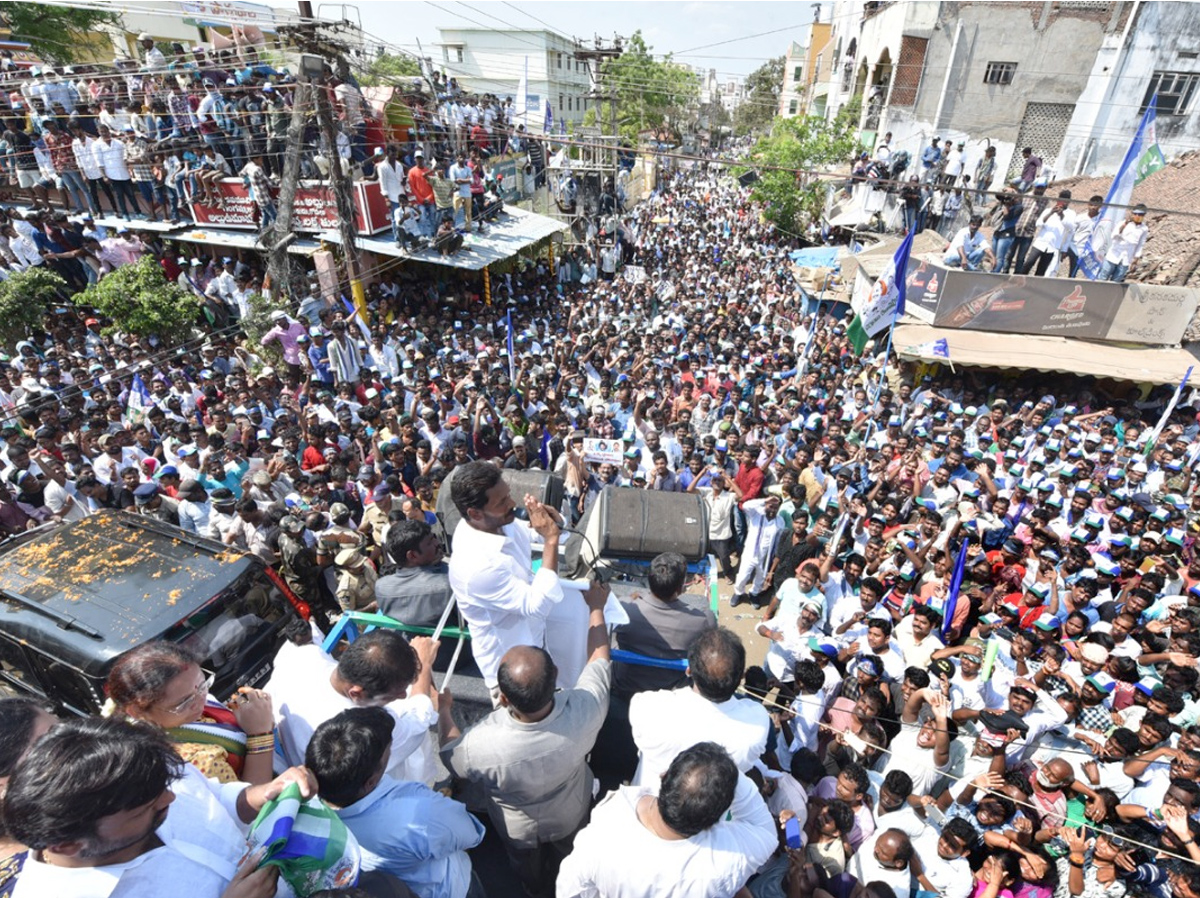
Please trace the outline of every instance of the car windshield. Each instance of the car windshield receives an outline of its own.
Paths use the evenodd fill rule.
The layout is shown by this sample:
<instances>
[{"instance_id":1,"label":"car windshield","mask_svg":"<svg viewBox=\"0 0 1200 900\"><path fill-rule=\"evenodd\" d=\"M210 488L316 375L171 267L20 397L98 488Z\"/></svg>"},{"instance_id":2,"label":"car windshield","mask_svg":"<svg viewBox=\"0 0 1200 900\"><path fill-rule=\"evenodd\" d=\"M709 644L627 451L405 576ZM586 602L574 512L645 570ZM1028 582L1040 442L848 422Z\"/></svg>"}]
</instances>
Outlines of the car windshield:
<instances>
[{"instance_id":1,"label":"car windshield","mask_svg":"<svg viewBox=\"0 0 1200 900\"><path fill-rule=\"evenodd\" d=\"M182 644L201 658L203 667L215 673L216 680L213 693L222 698L237 687L230 679L246 682L255 673L246 671L259 647L274 636L277 622L284 616L288 606L282 592L260 571L256 570L249 580L234 585L163 635L166 640Z\"/></svg>"}]
</instances>

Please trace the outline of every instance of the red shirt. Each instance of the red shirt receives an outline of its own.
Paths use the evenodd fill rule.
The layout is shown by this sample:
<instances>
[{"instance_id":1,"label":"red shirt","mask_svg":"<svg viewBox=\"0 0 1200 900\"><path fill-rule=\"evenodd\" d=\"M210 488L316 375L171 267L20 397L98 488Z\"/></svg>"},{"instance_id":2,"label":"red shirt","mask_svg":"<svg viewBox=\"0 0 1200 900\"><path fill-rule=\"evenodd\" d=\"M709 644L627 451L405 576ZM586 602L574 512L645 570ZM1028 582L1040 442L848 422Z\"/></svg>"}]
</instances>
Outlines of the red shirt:
<instances>
[{"instance_id":1,"label":"red shirt","mask_svg":"<svg viewBox=\"0 0 1200 900\"><path fill-rule=\"evenodd\" d=\"M325 460L323 452L313 445L309 445L302 453L301 468L306 471L325 465Z\"/></svg>"},{"instance_id":2,"label":"red shirt","mask_svg":"<svg viewBox=\"0 0 1200 900\"><path fill-rule=\"evenodd\" d=\"M761 493L764 477L763 471L756 466L747 467L743 463L739 468L734 480L737 485L742 492L742 497L739 503L739 508L745 501L756 499Z\"/></svg>"}]
</instances>

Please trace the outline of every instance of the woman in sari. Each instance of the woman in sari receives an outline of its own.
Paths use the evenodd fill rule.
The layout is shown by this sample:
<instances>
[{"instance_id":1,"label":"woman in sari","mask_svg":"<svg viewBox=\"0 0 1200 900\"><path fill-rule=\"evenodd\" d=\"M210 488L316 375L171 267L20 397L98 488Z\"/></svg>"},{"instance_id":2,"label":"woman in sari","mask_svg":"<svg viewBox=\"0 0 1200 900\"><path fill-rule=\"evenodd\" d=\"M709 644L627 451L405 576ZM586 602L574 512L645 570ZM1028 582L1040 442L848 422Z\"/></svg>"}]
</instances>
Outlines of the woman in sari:
<instances>
[{"instance_id":1,"label":"woman in sari","mask_svg":"<svg viewBox=\"0 0 1200 900\"><path fill-rule=\"evenodd\" d=\"M267 783L273 778L272 763L274 719L269 695L262 691L244 687L225 705L209 694L214 677L202 670L198 658L179 645L161 641L145 644L116 658L105 685L108 700L104 714L121 714L162 727L184 760L196 766L203 774L222 783L241 781L253 784Z\"/></svg>"}]
</instances>

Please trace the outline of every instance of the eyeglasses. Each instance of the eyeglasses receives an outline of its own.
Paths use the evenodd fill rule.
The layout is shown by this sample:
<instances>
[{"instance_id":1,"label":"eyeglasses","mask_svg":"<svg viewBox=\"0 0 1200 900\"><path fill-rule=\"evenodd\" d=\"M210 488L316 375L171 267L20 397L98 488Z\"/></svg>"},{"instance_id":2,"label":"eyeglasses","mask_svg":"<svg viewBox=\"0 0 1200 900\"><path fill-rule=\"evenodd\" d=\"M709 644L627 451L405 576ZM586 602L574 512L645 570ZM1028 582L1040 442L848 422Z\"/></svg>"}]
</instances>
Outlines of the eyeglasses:
<instances>
[{"instance_id":1,"label":"eyeglasses","mask_svg":"<svg viewBox=\"0 0 1200 900\"><path fill-rule=\"evenodd\" d=\"M208 672L202 683L196 686L186 699L169 708L168 711L173 714L181 714L187 711L188 707L193 703L197 696L207 697L208 693L214 684L215 678L215 673Z\"/></svg>"}]
</instances>

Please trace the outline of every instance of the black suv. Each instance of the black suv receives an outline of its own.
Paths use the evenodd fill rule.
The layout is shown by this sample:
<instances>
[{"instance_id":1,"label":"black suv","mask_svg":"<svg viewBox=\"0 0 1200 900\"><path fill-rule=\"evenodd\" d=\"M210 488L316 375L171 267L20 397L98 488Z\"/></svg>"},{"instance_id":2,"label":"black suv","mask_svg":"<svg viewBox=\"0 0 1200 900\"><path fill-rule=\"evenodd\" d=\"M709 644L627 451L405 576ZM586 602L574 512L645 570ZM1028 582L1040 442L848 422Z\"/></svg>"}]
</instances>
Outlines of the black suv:
<instances>
[{"instance_id":1,"label":"black suv","mask_svg":"<svg viewBox=\"0 0 1200 900\"><path fill-rule=\"evenodd\" d=\"M103 511L85 519L39 533L6 552L0 547L0 692L38 697L60 712L96 714L104 703L102 686L114 657L149 640L163 639L187 646L203 659L203 668L216 674L212 693L224 700L241 685L261 686L269 677L274 657L282 642L282 628L293 616L292 601L279 577L258 559L151 519L125 512Z\"/></svg>"}]
</instances>

